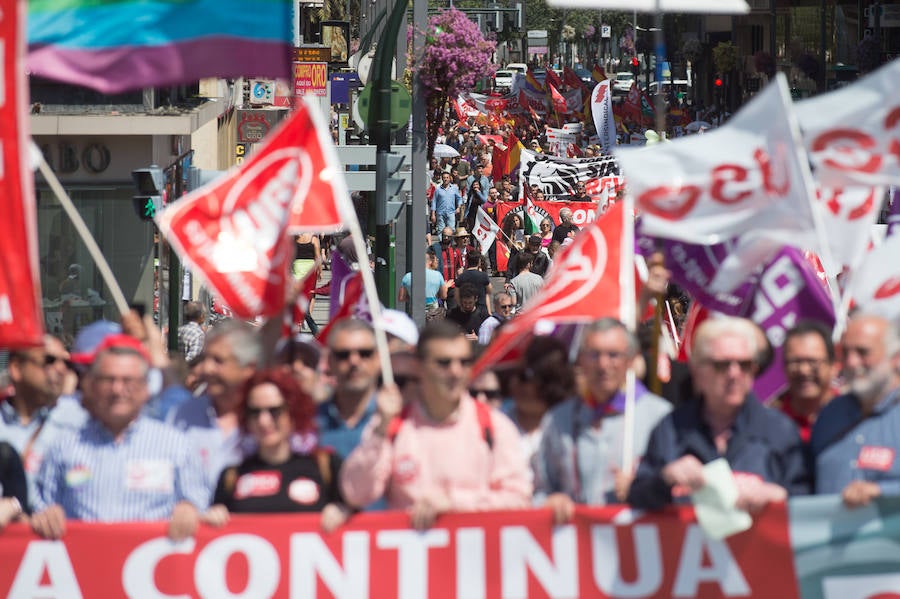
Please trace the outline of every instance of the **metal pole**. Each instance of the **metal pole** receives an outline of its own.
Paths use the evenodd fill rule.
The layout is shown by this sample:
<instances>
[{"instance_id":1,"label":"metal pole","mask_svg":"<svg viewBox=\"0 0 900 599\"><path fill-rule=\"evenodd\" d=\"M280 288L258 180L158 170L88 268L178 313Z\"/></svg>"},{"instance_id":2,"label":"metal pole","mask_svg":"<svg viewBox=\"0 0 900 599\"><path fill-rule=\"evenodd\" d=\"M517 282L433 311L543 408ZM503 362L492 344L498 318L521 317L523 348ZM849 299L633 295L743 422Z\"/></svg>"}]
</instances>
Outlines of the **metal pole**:
<instances>
[{"instance_id":1,"label":"metal pole","mask_svg":"<svg viewBox=\"0 0 900 599\"><path fill-rule=\"evenodd\" d=\"M409 270L412 274L408 312L419 327L425 325L425 268L423 236L426 230L426 213L422 204L425 200L424 191L427 185L426 166L427 137L426 132L426 110L423 89L416 69L413 79L412 108L411 171L411 187L407 202L407 262ZM413 0L413 51L415 56L420 56L424 49L425 41L424 35L427 25L427 0Z\"/></svg>"},{"instance_id":2,"label":"metal pole","mask_svg":"<svg viewBox=\"0 0 900 599\"><path fill-rule=\"evenodd\" d=\"M181 288L183 281L180 259L172 247L168 244L168 324L167 345L170 352L178 351L178 330L181 320ZM174 164L173 202L183 195L183 157Z\"/></svg>"}]
</instances>

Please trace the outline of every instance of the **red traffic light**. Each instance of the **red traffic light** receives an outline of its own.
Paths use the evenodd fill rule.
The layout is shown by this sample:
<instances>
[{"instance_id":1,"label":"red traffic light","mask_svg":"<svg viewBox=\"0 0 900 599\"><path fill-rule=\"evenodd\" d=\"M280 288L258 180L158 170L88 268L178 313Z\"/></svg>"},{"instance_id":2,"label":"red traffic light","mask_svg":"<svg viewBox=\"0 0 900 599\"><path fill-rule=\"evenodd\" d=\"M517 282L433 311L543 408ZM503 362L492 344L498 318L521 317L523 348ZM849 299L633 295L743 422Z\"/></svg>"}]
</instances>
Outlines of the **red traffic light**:
<instances>
[{"instance_id":1,"label":"red traffic light","mask_svg":"<svg viewBox=\"0 0 900 599\"><path fill-rule=\"evenodd\" d=\"M639 66L639 62L637 57L635 56L631 58L631 63L633 67L637 67Z\"/></svg>"},{"instance_id":2,"label":"red traffic light","mask_svg":"<svg viewBox=\"0 0 900 599\"><path fill-rule=\"evenodd\" d=\"M722 87L723 83L723 80L719 77L717 77L714 82L714 85L717 87Z\"/></svg>"}]
</instances>

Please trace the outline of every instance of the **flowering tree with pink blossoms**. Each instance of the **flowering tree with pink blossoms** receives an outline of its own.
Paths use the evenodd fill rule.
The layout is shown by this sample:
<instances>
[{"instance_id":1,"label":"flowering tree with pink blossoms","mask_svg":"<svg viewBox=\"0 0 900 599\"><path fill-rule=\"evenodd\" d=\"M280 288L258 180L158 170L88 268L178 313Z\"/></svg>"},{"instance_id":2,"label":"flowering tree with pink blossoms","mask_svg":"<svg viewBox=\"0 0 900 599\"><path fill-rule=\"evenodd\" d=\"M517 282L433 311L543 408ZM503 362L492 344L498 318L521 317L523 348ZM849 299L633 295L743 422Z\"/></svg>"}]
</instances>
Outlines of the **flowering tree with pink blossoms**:
<instances>
[{"instance_id":1,"label":"flowering tree with pink blossoms","mask_svg":"<svg viewBox=\"0 0 900 599\"><path fill-rule=\"evenodd\" d=\"M450 98L456 98L459 93L472 90L479 79L491 76L496 68L492 63L492 56L495 50L495 43L484 39L477 25L459 10L451 9L429 19L423 54L417 65L420 82L425 93L428 158L431 158L439 129L443 124Z\"/></svg>"}]
</instances>

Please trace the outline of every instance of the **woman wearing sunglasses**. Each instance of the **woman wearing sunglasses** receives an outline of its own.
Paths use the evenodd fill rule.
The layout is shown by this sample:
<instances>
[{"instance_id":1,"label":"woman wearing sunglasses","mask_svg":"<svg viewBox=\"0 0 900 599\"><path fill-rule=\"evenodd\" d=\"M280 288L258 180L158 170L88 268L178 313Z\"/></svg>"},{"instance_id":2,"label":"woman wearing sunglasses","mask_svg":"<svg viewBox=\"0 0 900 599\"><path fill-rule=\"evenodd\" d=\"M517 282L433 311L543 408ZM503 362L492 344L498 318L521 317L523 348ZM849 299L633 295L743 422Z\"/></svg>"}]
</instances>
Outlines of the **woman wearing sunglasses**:
<instances>
[{"instance_id":1,"label":"woman wearing sunglasses","mask_svg":"<svg viewBox=\"0 0 900 599\"><path fill-rule=\"evenodd\" d=\"M322 529L330 532L345 522L351 511L343 505L337 483L337 475L342 462L336 455L317 447L307 447L314 431L314 404L310 397L301 391L295 379L283 368L256 373L245 385L242 421L244 432L256 442L257 450L240 464L225 470L220 477L213 499L213 504L204 515L204 521L217 527L226 524L230 513L322 512Z\"/></svg>"}]
</instances>

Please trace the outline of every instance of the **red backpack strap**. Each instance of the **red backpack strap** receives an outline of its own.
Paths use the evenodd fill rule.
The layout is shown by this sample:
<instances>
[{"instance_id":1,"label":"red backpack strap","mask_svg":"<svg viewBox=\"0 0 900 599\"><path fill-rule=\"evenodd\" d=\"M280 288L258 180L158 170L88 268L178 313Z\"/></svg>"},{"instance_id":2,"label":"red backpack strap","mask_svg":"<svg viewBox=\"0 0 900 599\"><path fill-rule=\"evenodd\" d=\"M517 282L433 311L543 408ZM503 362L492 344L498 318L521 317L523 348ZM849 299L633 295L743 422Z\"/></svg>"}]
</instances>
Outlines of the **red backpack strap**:
<instances>
[{"instance_id":1,"label":"red backpack strap","mask_svg":"<svg viewBox=\"0 0 900 599\"><path fill-rule=\"evenodd\" d=\"M393 417L386 430L386 437L389 442L393 443L401 428L405 420L408 418L410 409L410 404L406 404L403 408L398 416Z\"/></svg>"},{"instance_id":2,"label":"red backpack strap","mask_svg":"<svg viewBox=\"0 0 900 599\"><path fill-rule=\"evenodd\" d=\"M493 431L490 406L480 401L475 400L476 413L480 429L482 430L482 435L490 450L493 450Z\"/></svg>"}]
</instances>

